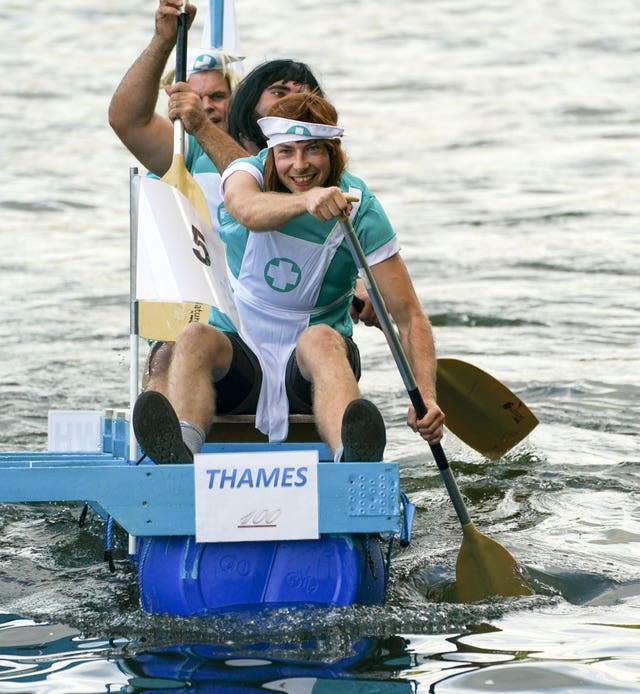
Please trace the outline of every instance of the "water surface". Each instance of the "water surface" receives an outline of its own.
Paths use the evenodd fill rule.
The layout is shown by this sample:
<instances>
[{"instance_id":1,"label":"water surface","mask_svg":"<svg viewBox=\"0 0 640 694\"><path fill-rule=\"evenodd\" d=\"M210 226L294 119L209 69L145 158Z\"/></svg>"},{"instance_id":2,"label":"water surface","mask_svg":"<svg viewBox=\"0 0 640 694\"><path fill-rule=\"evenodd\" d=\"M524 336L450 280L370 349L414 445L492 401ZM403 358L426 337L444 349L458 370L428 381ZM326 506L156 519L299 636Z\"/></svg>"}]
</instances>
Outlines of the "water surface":
<instances>
[{"instance_id":1,"label":"water surface","mask_svg":"<svg viewBox=\"0 0 640 694\"><path fill-rule=\"evenodd\" d=\"M640 504L638 496L640 203L638 13L635 3L617 0L598 6L583 0L529 3L401 0L389 3L236 0L242 45L250 67L266 58L292 56L309 62L339 109L351 168L378 193L400 235L405 258L434 327L439 353L468 360L502 380L532 408L541 422L528 439L498 461L488 461L448 433L444 444L476 525L518 557L537 595L463 606L450 601L461 531L426 447L403 425L408 399L382 336L369 328L355 330L367 368L362 389L379 403L389 427L388 457L401 462L403 486L418 507L413 543L394 558L388 606L308 612L284 611L196 620L147 615L139 611L132 568L118 559L115 575L102 562L102 524L94 517L80 530L76 505L2 506L0 521L0 690L15 692L251 691L258 688L295 692L623 692L640 690ZM1 412L0 450L45 449L47 410L127 407L129 310L128 168L135 163L107 126L106 110L120 77L151 36L155 3L12 2L0 8L3 29L0 150Z\"/></svg>"}]
</instances>

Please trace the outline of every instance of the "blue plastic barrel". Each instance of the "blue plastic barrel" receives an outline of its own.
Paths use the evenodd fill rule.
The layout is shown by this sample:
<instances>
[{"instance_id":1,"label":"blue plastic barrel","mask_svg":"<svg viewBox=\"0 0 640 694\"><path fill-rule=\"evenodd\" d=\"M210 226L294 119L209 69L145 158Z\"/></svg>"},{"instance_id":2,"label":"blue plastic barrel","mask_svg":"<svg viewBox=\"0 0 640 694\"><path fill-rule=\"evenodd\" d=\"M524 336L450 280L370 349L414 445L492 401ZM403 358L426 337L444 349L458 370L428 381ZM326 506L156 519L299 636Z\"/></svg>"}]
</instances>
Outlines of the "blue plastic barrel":
<instances>
[{"instance_id":1,"label":"blue plastic barrel","mask_svg":"<svg viewBox=\"0 0 640 694\"><path fill-rule=\"evenodd\" d=\"M265 607L302 605L325 606L344 606L354 604L382 604L385 598L386 584L384 559L380 543L376 537L357 535L326 535L317 540L305 540L269 542L197 543L194 537L161 537L139 538L138 557L138 583L141 606L146 612L171 614L181 616L201 616L218 612Z\"/></svg>"}]
</instances>

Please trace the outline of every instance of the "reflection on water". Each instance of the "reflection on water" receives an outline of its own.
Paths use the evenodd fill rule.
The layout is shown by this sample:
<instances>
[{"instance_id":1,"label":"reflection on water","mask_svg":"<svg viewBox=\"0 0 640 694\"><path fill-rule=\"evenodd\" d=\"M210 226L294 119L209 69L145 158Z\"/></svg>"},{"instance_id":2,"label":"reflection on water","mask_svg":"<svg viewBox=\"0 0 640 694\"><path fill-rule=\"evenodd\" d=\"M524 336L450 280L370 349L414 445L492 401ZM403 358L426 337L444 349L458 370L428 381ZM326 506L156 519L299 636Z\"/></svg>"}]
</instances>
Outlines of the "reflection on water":
<instances>
[{"instance_id":1,"label":"reflection on water","mask_svg":"<svg viewBox=\"0 0 640 694\"><path fill-rule=\"evenodd\" d=\"M603 610L593 615L594 620L576 624L574 614L569 622L560 605L535 614L526 611L502 618L500 628L481 622L462 633L424 634L407 633L384 637L349 636L334 614L323 616L332 626L316 632L314 621L305 632L298 623L296 633L289 627L268 640L245 642L233 629L233 620L228 621L229 632L199 643L191 643L183 632L176 631L181 643L145 644L145 638L104 640L83 638L78 631L59 625L37 624L15 615L4 615L0 628L0 679L14 681L17 687L4 690L41 692L102 691L106 682L110 691L133 692L153 691L246 692L263 689L304 694L327 692L358 692L396 694L426 691L437 683L436 691L565 692L583 691L636 691L637 624L606 622L612 616ZM611 659L610 640L616 640L619 655ZM218 625L206 622L200 624L201 632ZM293 615L274 614L276 622L285 615L289 626ZM628 616L637 621L638 610L631 607ZM264 637L259 625L255 636ZM575 639L577 628L582 638Z\"/></svg>"}]
</instances>

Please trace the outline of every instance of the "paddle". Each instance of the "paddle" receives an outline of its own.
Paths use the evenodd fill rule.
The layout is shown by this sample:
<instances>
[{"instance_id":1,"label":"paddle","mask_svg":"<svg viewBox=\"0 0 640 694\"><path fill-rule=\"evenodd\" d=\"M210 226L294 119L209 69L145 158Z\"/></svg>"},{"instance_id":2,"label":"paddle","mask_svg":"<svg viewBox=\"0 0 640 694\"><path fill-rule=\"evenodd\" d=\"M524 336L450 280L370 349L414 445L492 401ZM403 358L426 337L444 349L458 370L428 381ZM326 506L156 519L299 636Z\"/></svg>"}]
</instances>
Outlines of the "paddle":
<instances>
[{"instance_id":1,"label":"paddle","mask_svg":"<svg viewBox=\"0 0 640 694\"><path fill-rule=\"evenodd\" d=\"M178 303L141 301L139 311L139 332L144 337L163 340L174 340L184 324L195 321L207 323L209 314L208 307L198 303L190 302ZM206 199L200 187L185 166L184 153L184 127L181 119L176 119L173 124L173 156L171 166L161 180L175 188L184 195L210 228L211 220ZM188 15L183 9L177 19L176 58L176 82L186 80ZM193 228L193 244L201 246L202 242L198 230Z\"/></svg>"},{"instance_id":2,"label":"paddle","mask_svg":"<svg viewBox=\"0 0 640 694\"><path fill-rule=\"evenodd\" d=\"M539 422L524 403L503 384L492 376L474 365L456 358L437 358L437 380L438 402L446 417L446 426L467 445L490 459L498 459L527 436ZM354 295L352 304L360 312L364 306L363 301Z\"/></svg>"},{"instance_id":3,"label":"paddle","mask_svg":"<svg viewBox=\"0 0 640 694\"><path fill-rule=\"evenodd\" d=\"M441 444L429 444L433 456L462 527L463 539L456 563L456 580L458 601L466 602L484 599L493 595L511 596L530 595L532 591L520 574L515 560L503 546L479 532L471 521L467 510ZM341 222L354 262L359 269L384 334L387 340L418 418L425 417L426 408L410 366L356 234L349 217L343 217Z\"/></svg>"},{"instance_id":4,"label":"paddle","mask_svg":"<svg viewBox=\"0 0 640 694\"><path fill-rule=\"evenodd\" d=\"M446 417L446 426L465 443L488 458L493 459L499 458L521 441L537 426L538 420L525 404L502 383L478 367L459 359L451 358L437 358L437 389L438 403Z\"/></svg>"},{"instance_id":5,"label":"paddle","mask_svg":"<svg viewBox=\"0 0 640 694\"><path fill-rule=\"evenodd\" d=\"M170 167L161 180L178 189L193 205L206 222L211 222L207 201L200 187L188 170L186 169L184 157L184 127L181 119L176 119L173 123L174 134L173 159ZM183 10L177 19L176 60L176 67L175 82L186 82L188 14Z\"/></svg>"}]
</instances>

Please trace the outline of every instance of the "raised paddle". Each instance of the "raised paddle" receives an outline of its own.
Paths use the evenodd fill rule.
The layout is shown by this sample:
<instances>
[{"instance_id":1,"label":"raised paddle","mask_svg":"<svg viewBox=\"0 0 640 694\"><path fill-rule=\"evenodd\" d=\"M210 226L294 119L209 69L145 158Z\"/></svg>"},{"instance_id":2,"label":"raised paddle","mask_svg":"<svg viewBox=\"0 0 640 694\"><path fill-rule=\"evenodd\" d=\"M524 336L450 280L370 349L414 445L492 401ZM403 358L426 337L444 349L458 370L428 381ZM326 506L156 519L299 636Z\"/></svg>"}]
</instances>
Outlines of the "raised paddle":
<instances>
[{"instance_id":1,"label":"raised paddle","mask_svg":"<svg viewBox=\"0 0 640 694\"><path fill-rule=\"evenodd\" d=\"M172 164L161 180L175 187L188 199L204 220L210 224L211 220L207 202L202 190L185 166L184 153L184 126L180 118L173 121L173 130L174 136ZM177 19L176 56L176 65L175 82L186 82L188 14L183 10Z\"/></svg>"},{"instance_id":2,"label":"raised paddle","mask_svg":"<svg viewBox=\"0 0 640 694\"><path fill-rule=\"evenodd\" d=\"M189 322L207 322L209 314L209 307L202 304L191 302L155 302L139 301L139 333L144 337L163 340L174 340L182 327ZM173 121L173 156L171 165L161 180L179 191L189 202L208 226L211 227L211 219L206 199L200 187L185 166L184 153L184 127L180 118ZM177 19L176 54L176 68L175 81L186 81L188 15L183 9ZM196 249L203 246L202 232L194 227L192 241Z\"/></svg>"},{"instance_id":3,"label":"raised paddle","mask_svg":"<svg viewBox=\"0 0 640 694\"><path fill-rule=\"evenodd\" d=\"M463 530L463 539L456 563L456 584L458 601L467 602L484 599L493 595L512 596L531 595L532 591L520 573L516 561L505 548L495 541L479 532L471 521L467 509L445 455L441 444L429 444L430 448ZM363 280L381 326L389 345L418 418L425 417L426 408L405 353L349 217L344 217L341 222L353 259L363 276Z\"/></svg>"}]
</instances>

